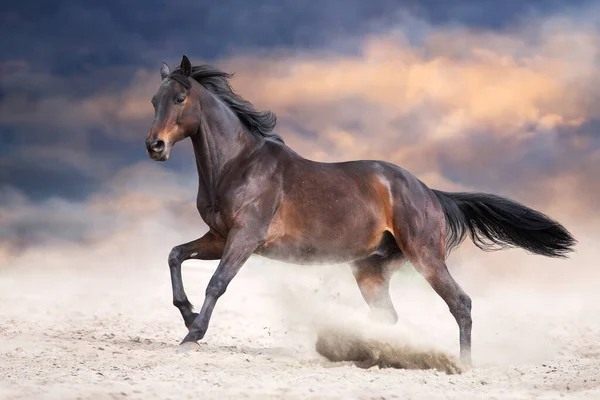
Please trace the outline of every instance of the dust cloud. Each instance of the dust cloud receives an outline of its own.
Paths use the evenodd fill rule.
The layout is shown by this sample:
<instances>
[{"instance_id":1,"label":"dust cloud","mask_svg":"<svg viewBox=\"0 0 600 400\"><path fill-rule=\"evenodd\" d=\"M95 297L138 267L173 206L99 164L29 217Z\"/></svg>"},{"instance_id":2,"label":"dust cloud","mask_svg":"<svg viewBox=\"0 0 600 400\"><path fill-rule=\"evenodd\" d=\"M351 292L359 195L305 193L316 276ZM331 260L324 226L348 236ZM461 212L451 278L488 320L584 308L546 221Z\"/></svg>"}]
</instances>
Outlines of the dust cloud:
<instances>
[{"instance_id":1,"label":"dust cloud","mask_svg":"<svg viewBox=\"0 0 600 400\"><path fill-rule=\"evenodd\" d=\"M363 368L370 368L376 366L382 368L417 369L436 369L451 374L462 373L462 368L456 359L444 353L436 351L421 350L408 346L397 340L388 341L370 336L363 332L354 332L346 330L329 328L318 332L318 338L315 345L317 352L331 361L337 362L348 361L354 362L356 366Z\"/></svg>"}]
</instances>

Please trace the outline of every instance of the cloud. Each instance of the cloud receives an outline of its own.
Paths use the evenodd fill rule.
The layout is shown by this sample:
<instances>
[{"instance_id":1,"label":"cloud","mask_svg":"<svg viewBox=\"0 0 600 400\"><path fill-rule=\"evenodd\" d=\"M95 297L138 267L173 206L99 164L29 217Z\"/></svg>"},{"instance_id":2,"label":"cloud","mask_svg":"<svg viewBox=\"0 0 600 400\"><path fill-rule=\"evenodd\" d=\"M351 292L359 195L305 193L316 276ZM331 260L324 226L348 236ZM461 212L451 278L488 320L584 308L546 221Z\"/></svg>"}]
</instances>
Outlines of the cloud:
<instances>
[{"instance_id":1,"label":"cloud","mask_svg":"<svg viewBox=\"0 0 600 400\"><path fill-rule=\"evenodd\" d=\"M361 38L353 37L335 47L266 50L257 55L249 51L233 57L223 57L215 62L225 70L235 72L233 87L260 108L273 109L279 116L278 130L289 145L304 156L323 161L380 159L396 163L437 189L489 191L513 197L558 217L595 223L600 192L595 175L600 165L598 63L599 29L593 22L600 9L588 6L586 12L549 16L541 15L506 30L434 25L407 14ZM112 219L107 216L138 203L155 204L152 213L164 206L149 193L137 194L130 185L141 182L151 188L150 179L132 177L130 182L112 186L126 172L148 163L142 144L153 115L149 100L159 84L157 57L152 68L121 65L92 70L85 74L58 74L40 69L28 61L6 61L1 64L0 118L4 147L1 151L3 190L21 193L2 206L5 217L15 210L6 235L25 245L58 238L70 240L97 235L95 226ZM184 199L192 199L195 194L195 168L190 143L180 143L167 165L153 165L157 189L177 177L193 183L172 190ZM106 202L115 206L90 209L108 189L113 197ZM205 62L202 51L188 54L195 63ZM117 221L107 232L119 228ZM132 211L142 221L147 217ZM169 64L180 61L176 54Z\"/></svg>"},{"instance_id":2,"label":"cloud","mask_svg":"<svg viewBox=\"0 0 600 400\"><path fill-rule=\"evenodd\" d=\"M105 241L110 237L117 235L127 240L128 232L143 231L144 226L159 224L164 230L175 231L197 230L199 238L206 226L198 215L195 209L195 191L198 181L189 175L181 175L167 170L149 162L142 162L123 169L106 182L90 196L77 200L70 200L60 197L52 197L42 201L33 202L22 192L13 188L4 188L0 197L0 219L2 227L0 231L0 247L11 253L19 253L29 248L57 247L75 244L86 246Z\"/></svg>"},{"instance_id":3,"label":"cloud","mask_svg":"<svg viewBox=\"0 0 600 400\"><path fill-rule=\"evenodd\" d=\"M55 74L64 75L86 73L113 66L151 65L158 58L174 53L195 52L209 59L221 58L232 52L279 48L311 49L328 47L332 40L342 40L349 37L358 37L388 29L396 23L399 15L409 12L432 24L455 24L500 29L510 26L515 19L525 16L562 12L593 1L587 0L506 1L501 4L486 3L484 13L481 5L467 0L457 0L442 2L431 0L423 1L411 0L396 4L383 0L372 0L368 4L360 0L329 0L316 3L291 0L262 0L250 2L235 0L220 1L217 5L207 1L145 1L142 8L137 3L108 0L101 3L86 1L48 0L43 5L31 0L6 5L0 18L0 32L4 36L10 35L11 40L2 42L0 48L3 58L28 60L49 67Z\"/></svg>"},{"instance_id":4,"label":"cloud","mask_svg":"<svg viewBox=\"0 0 600 400\"><path fill-rule=\"evenodd\" d=\"M441 107L436 113L444 112L445 119L436 132L429 133L431 139L446 138L468 133L463 128L470 125L488 124L495 128L518 129L524 124L538 123L545 127L553 128L558 125L576 125L581 123L593 89L584 90L586 84L597 79L595 57L598 49L597 32L573 35L572 40L565 39L563 30L557 31L542 44L542 51L532 56L517 57L519 53L535 51L535 46L528 47L517 41L517 35L510 48L482 46L477 35L469 32L449 30L437 33L427 40L424 47L410 46L402 36L395 35L370 37L362 44L362 54L355 56L338 57L334 60L312 57L310 53L287 59L272 59L260 62L243 59L233 61L230 68L238 71L236 84L242 92L252 93L252 97L269 107L279 110L280 114L296 110L299 106L310 107L337 106L357 98L395 115L403 115L421 107ZM553 53L556 36L574 49L569 59ZM274 67L267 68L268 73L261 73L263 64L279 64L277 70L281 73L273 73ZM438 37L444 37L448 42L443 49L438 47ZM460 55L451 54L453 45L462 50Z\"/></svg>"}]
</instances>

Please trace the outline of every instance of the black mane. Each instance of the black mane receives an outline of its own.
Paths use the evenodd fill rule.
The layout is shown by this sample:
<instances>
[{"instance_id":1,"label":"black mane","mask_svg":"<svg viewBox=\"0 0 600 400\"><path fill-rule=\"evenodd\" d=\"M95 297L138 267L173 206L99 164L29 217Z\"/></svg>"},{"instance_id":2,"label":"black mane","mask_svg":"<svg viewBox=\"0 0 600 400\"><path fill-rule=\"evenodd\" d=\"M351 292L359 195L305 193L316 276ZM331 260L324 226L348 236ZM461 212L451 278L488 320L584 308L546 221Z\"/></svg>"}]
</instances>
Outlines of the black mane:
<instances>
[{"instance_id":1,"label":"black mane","mask_svg":"<svg viewBox=\"0 0 600 400\"><path fill-rule=\"evenodd\" d=\"M191 77L226 104L238 117L243 124L247 127L250 133L275 140L284 143L284 140L277 134L273 132L277 119L276 115L270 111L257 111L251 103L237 94L230 85L229 80L233 75L220 70L217 68L206 64L192 67ZM189 89L191 84L188 78L180 73L180 69L176 68L169 77Z\"/></svg>"}]
</instances>

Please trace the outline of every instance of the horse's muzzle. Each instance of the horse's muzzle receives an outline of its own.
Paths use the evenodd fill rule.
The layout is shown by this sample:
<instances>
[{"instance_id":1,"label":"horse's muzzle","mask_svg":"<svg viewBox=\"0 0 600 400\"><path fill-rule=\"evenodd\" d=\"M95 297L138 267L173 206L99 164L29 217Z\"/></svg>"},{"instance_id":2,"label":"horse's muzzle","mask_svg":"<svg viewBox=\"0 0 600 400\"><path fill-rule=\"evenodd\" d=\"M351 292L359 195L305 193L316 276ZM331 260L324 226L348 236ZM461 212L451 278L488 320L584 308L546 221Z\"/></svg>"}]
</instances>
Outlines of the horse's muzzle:
<instances>
[{"instance_id":1,"label":"horse's muzzle","mask_svg":"<svg viewBox=\"0 0 600 400\"><path fill-rule=\"evenodd\" d=\"M150 158L156 161L166 161L168 158L167 144L162 140L158 139L152 140L146 140L145 145L146 143L146 149L148 154Z\"/></svg>"}]
</instances>

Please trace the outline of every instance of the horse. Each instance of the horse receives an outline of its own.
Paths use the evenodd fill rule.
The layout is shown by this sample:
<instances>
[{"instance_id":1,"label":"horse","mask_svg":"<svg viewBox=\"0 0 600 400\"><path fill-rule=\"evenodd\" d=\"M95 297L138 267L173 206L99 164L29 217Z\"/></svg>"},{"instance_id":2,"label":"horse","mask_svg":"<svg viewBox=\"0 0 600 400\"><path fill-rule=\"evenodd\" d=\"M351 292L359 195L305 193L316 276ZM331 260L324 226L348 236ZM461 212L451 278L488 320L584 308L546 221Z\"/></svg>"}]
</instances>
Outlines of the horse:
<instances>
[{"instance_id":1,"label":"horse","mask_svg":"<svg viewBox=\"0 0 600 400\"><path fill-rule=\"evenodd\" d=\"M542 213L505 197L478 192L447 192L431 189L411 173L389 162L374 160L361 160L327 163L310 160L293 151L274 130L277 119L272 111L260 111L234 91L229 81L233 75L206 64L193 66L187 56L183 55L180 65L172 71L165 62L160 67L161 84L152 99L155 115L153 124L145 140L146 153L153 161L166 162L175 143L190 137L193 146L198 174L197 210L209 229L201 238L173 247L168 256L174 306L178 308L188 330L177 351L196 351L205 335L216 303L252 254L288 263L303 264L349 263L361 294L372 312L395 324L399 319L389 293L390 277L408 260L446 303L459 328L460 362L471 367L471 299L451 276L446 264L447 255L468 236L484 252L518 246L529 253L566 259L576 243L575 238L561 224ZM181 271L182 262L189 260L220 260L206 288L204 301L199 312L195 312L184 290Z\"/></svg>"}]
</instances>

